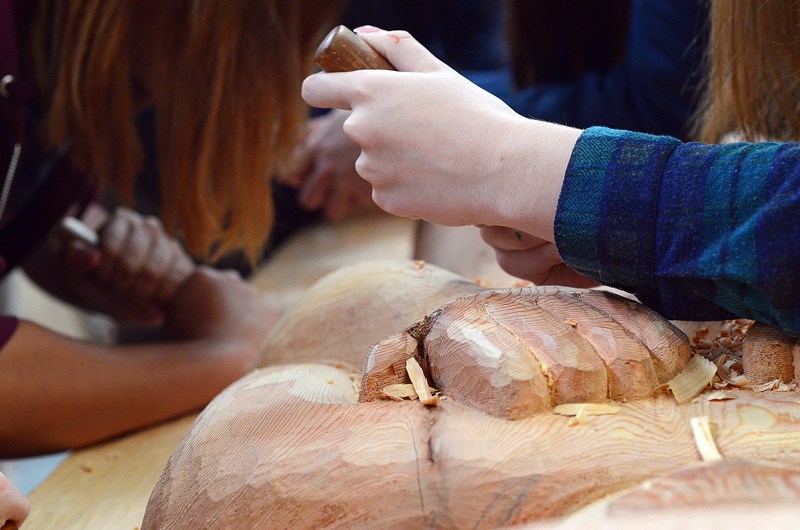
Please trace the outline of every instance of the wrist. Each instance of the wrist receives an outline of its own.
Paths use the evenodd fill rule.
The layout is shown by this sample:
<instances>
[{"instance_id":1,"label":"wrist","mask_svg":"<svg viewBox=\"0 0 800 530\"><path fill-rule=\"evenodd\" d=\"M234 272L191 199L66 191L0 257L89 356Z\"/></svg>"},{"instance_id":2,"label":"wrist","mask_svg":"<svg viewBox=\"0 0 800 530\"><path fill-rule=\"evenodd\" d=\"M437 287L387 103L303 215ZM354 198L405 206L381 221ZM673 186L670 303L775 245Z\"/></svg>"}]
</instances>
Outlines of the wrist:
<instances>
[{"instance_id":1,"label":"wrist","mask_svg":"<svg viewBox=\"0 0 800 530\"><path fill-rule=\"evenodd\" d=\"M492 224L519 229L543 240L554 242L554 221L561 189L573 149L582 131L571 127L520 117L513 125L508 136L509 140L507 173L497 176L498 181L504 182L506 201L498 201L500 208L494 214L499 219Z\"/></svg>"}]
</instances>

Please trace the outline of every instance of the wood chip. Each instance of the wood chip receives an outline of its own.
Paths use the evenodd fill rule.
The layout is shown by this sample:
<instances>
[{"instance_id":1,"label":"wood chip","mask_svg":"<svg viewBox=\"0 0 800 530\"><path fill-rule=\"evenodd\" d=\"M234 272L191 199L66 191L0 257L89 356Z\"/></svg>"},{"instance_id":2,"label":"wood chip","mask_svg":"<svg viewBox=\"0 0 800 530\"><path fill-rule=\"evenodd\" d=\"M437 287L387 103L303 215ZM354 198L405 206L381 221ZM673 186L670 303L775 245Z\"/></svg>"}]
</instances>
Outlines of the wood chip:
<instances>
[{"instance_id":1,"label":"wood chip","mask_svg":"<svg viewBox=\"0 0 800 530\"><path fill-rule=\"evenodd\" d=\"M792 391L797 387L796 383L785 383L778 379L776 379L762 384L747 386L752 390L757 393L769 391L782 392L788 392Z\"/></svg>"},{"instance_id":2,"label":"wood chip","mask_svg":"<svg viewBox=\"0 0 800 530\"><path fill-rule=\"evenodd\" d=\"M667 383L668 386L678 403L684 403L696 397L704 389L710 384L717 372L717 366L703 357L695 354L680 373Z\"/></svg>"},{"instance_id":3,"label":"wood chip","mask_svg":"<svg viewBox=\"0 0 800 530\"><path fill-rule=\"evenodd\" d=\"M406 362L406 369L413 386L421 402L425 405L434 405L438 404L438 399L433 396L429 390L426 377L421 367L415 358L411 357Z\"/></svg>"},{"instance_id":4,"label":"wood chip","mask_svg":"<svg viewBox=\"0 0 800 530\"><path fill-rule=\"evenodd\" d=\"M587 415L584 408L580 408L573 418L569 421L568 425L571 427L577 425L581 425L585 424L588 420Z\"/></svg>"},{"instance_id":5,"label":"wood chip","mask_svg":"<svg viewBox=\"0 0 800 530\"><path fill-rule=\"evenodd\" d=\"M704 462L711 462L720 460L723 458L718 449L713 437L709 420L709 416L691 417L690 422L695 443L701 458Z\"/></svg>"},{"instance_id":6,"label":"wood chip","mask_svg":"<svg viewBox=\"0 0 800 530\"><path fill-rule=\"evenodd\" d=\"M716 390L705 396L708 401L720 401L736 399L734 395L731 393L726 392L722 390Z\"/></svg>"},{"instance_id":7,"label":"wood chip","mask_svg":"<svg viewBox=\"0 0 800 530\"><path fill-rule=\"evenodd\" d=\"M601 403L568 403L556 406L553 410L553 413L565 416L578 416L579 414L583 417L595 415L606 415L617 414L621 408L617 405Z\"/></svg>"},{"instance_id":8,"label":"wood chip","mask_svg":"<svg viewBox=\"0 0 800 530\"><path fill-rule=\"evenodd\" d=\"M392 384L381 389L381 393L385 397L396 400L411 399L417 399L418 395L413 384Z\"/></svg>"},{"instance_id":9,"label":"wood chip","mask_svg":"<svg viewBox=\"0 0 800 530\"><path fill-rule=\"evenodd\" d=\"M566 319L564 322L568 325L574 328L576 328L578 324L578 323L576 320L572 319Z\"/></svg>"}]
</instances>

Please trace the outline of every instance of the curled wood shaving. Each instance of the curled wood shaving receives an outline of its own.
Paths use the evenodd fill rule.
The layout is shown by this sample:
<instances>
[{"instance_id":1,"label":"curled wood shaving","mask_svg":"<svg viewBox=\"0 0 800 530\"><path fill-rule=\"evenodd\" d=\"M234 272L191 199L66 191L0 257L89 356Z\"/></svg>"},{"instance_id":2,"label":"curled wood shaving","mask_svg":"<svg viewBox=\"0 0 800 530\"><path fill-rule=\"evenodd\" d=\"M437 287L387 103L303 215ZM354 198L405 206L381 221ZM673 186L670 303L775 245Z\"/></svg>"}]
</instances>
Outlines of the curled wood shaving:
<instances>
[{"instance_id":1,"label":"curled wood shaving","mask_svg":"<svg viewBox=\"0 0 800 530\"><path fill-rule=\"evenodd\" d=\"M716 359L715 364L717 368L717 374L721 380L730 385L740 387L747 385L748 381L743 374L743 368L741 360L728 354L722 354Z\"/></svg>"},{"instance_id":2,"label":"curled wood shaving","mask_svg":"<svg viewBox=\"0 0 800 530\"><path fill-rule=\"evenodd\" d=\"M691 417L690 422L695 443L701 458L705 462L711 462L721 460L722 456L719 451L714 439L711 429L711 425L709 421L709 416Z\"/></svg>"},{"instance_id":3,"label":"curled wood shaving","mask_svg":"<svg viewBox=\"0 0 800 530\"><path fill-rule=\"evenodd\" d=\"M434 405L438 404L438 398L431 394L424 372L415 358L411 357L406 362L406 369L415 391L421 402L425 405Z\"/></svg>"},{"instance_id":4,"label":"curled wood shaving","mask_svg":"<svg viewBox=\"0 0 800 530\"><path fill-rule=\"evenodd\" d=\"M694 398L711 383L717 371L716 365L699 355L694 355L681 372L671 380L667 384L678 403L684 403Z\"/></svg>"},{"instance_id":5,"label":"curled wood shaving","mask_svg":"<svg viewBox=\"0 0 800 530\"><path fill-rule=\"evenodd\" d=\"M776 379L762 384L748 386L755 392L764 392L769 391L784 392L788 392L793 390L797 387L796 383L783 383L780 379Z\"/></svg>"},{"instance_id":6,"label":"curled wood shaving","mask_svg":"<svg viewBox=\"0 0 800 530\"><path fill-rule=\"evenodd\" d=\"M568 403L558 405L553 409L553 413L564 416L573 416L578 417L579 415L583 417L595 415L604 415L617 414L621 408L617 405L600 403Z\"/></svg>"}]
</instances>

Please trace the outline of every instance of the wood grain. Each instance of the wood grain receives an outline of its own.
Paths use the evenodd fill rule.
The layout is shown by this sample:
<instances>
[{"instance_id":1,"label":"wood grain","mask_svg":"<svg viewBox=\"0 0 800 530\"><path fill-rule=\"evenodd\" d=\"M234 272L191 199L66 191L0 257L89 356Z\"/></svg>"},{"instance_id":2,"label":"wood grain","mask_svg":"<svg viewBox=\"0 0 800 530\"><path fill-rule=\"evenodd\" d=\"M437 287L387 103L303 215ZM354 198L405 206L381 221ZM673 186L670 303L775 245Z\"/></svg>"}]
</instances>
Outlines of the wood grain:
<instances>
[{"instance_id":1,"label":"wood grain","mask_svg":"<svg viewBox=\"0 0 800 530\"><path fill-rule=\"evenodd\" d=\"M668 396L621 404L618 414L592 417L585 424L576 425L568 418L547 413L516 421L497 419L450 399L442 399L438 407L428 408L415 401L358 403L345 371L319 364L266 369L229 389L202 415L189 438L178 448L151 499L144 528L180 529L223 525L245 527L376 527L495 528L566 515L607 496L633 488L642 482L701 463L689 425L691 417L709 415L716 428L716 441L724 458L779 463L782 468L800 470L800 396L794 393L754 393L740 390L732 401L711 401L701 398L681 406ZM692 503L712 502L719 497L718 489L699 490ZM752 477L768 476L760 470Z\"/></svg>"},{"instance_id":2,"label":"wood grain","mask_svg":"<svg viewBox=\"0 0 800 530\"><path fill-rule=\"evenodd\" d=\"M792 382L795 376L794 351L797 341L796 337L790 337L764 324L756 323L750 329L742 344L742 363L745 376L750 384L758 385L776 380L786 383Z\"/></svg>"},{"instance_id":3,"label":"wood grain","mask_svg":"<svg viewBox=\"0 0 800 530\"><path fill-rule=\"evenodd\" d=\"M347 27L340 25L331 30L319 46L315 54L315 63L323 70L327 72L343 72L366 69L375 69L394 70L394 66Z\"/></svg>"},{"instance_id":4,"label":"wood grain","mask_svg":"<svg viewBox=\"0 0 800 530\"><path fill-rule=\"evenodd\" d=\"M100 530L119 529L132 530L140 525L144 512L146 500L157 481L170 455L179 441L190 429L196 416L192 415L160 426L74 453L67 458L48 479L30 495L31 513L24 525L25 530Z\"/></svg>"}]
</instances>

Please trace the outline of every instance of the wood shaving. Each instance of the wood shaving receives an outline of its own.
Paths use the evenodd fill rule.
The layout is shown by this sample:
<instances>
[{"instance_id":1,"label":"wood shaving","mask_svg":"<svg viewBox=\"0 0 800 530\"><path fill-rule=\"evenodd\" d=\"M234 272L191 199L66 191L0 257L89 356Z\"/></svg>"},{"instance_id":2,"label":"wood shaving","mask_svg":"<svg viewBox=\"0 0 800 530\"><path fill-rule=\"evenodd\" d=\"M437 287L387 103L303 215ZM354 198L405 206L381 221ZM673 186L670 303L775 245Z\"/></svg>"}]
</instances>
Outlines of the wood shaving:
<instances>
[{"instance_id":1,"label":"wood shaving","mask_svg":"<svg viewBox=\"0 0 800 530\"><path fill-rule=\"evenodd\" d=\"M429 389L426 377L421 367L415 358L411 357L406 362L406 370L419 399L424 405L434 406L438 404L438 398L432 395Z\"/></svg>"},{"instance_id":2,"label":"wood shaving","mask_svg":"<svg viewBox=\"0 0 800 530\"><path fill-rule=\"evenodd\" d=\"M796 388L796 383L785 383L778 379L776 379L762 384L747 386L755 392L764 392L768 391L783 392L790 392Z\"/></svg>"},{"instance_id":3,"label":"wood shaving","mask_svg":"<svg viewBox=\"0 0 800 530\"><path fill-rule=\"evenodd\" d=\"M712 381L717 372L717 368L715 364L709 361L700 355L694 355L681 372L671 380L667 384L678 403L684 403L694 398L702 392Z\"/></svg>"},{"instance_id":4,"label":"wood shaving","mask_svg":"<svg viewBox=\"0 0 800 530\"><path fill-rule=\"evenodd\" d=\"M413 265L416 269L421 270L425 268L426 264L427 263L423 260L413 260Z\"/></svg>"},{"instance_id":5,"label":"wood shaving","mask_svg":"<svg viewBox=\"0 0 800 530\"><path fill-rule=\"evenodd\" d=\"M737 398L731 393L726 392L722 390L716 390L705 396L707 401L717 401L732 400Z\"/></svg>"},{"instance_id":6,"label":"wood shaving","mask_svg":"<svg viewBox=\"0 0 800 530\"><path fill-rule=\"evenodd\" d=\"M569 421L568 425L570 426L581 425L585 424L588 420L585 408L580 408L573 418Z\"/></svg>"},{"instance_id":7,"label":"wood shaving","mask_svg":"<svg viewBox=\"0 0 800 530\"><path fill-rule=\"evenodd\" d=\"M707 327L701 328L691 335L690 341L692 346L696 353L704 355L717 348L724 348L734 353L741 352L741 345L749 329L753 325L754 321L746 319L736 319L732 320L721 321L719 329L712 334L711 330Z\"/></svg>"},{"instance_id":8,"label":"wood shaving","mask_svg":"<svg viewBox=\"0 0 800 530\"><path fill-rule=\"evenodd\" d=\"M720 460L723 458L718 449L713 436L709 420L709 416L691 417L690 422L695 443L701 458L704 462L711 462Z\"/></svg>"},{"instance_id":9,"label":"wood shaving","mask_svg":"<svg viewBox=\"0 0 800 530\"><path fill-rule=\"evenodd\" d=\"M743 366L741 360L731 355L726 354L722 354L714 361L717 368L717 376L725 383L737 387L743 387L748 384L748 380L743 374Z\"/></svg>"},{"instance_id":10,"label":"wood shaving","mask_svg":"<svg viewBox=\"0 0 800 530\"><path fill-rule=\"evenodd\" d=\"M390 399L401 401L404 399L417 399L418 395L413 384L392 384L381 389L382 395ZM429 388L429 392L432 393L433 389Z\"/></svg>"},{"instance_id":11,"label":"wood shaving","mask_svg":"<svg viewBox=\"0 0 800 530\"><path fill-rule=\"evenodd\" d=\"M573 416L578 417L578 415L585 417L595 415L606 415L617 414L621 408L617 405L600 403L568 403L558 405L553 409L553 413L564 416Z\"/></svg>"},{"instance_id":12,"label":"wood shaving","mask_svg":"<svg viewBox=\"0 0 800 530\"><path fill-rule=\"evenodd\" d=\"M578 323L576 320L572 319L565 319L564 323L565 322L568 325L574 328L576 328L578 324Z\"/></svg>"}]
</instances>

